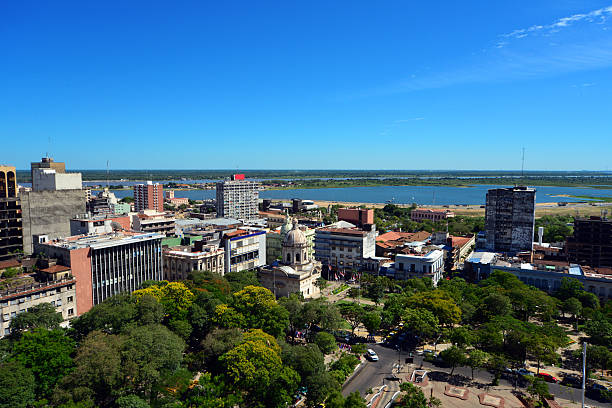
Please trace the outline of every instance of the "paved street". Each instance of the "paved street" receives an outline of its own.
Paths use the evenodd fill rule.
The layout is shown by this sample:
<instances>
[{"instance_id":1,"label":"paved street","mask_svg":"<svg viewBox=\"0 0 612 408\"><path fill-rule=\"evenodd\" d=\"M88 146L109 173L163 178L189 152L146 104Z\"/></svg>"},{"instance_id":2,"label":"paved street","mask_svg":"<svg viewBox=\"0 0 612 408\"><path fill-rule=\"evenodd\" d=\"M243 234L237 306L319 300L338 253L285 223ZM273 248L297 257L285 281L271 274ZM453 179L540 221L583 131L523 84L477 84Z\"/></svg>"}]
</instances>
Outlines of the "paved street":
<instances>
[{"instance_id":1,"label":"paved street","mask_svg":"<svg viewBox=\"0 0 612 408\"><path fill-rule=\"evenodd\" d=\"M379 355L379 362L364 361L364 366L360 369L359 373L352 378L343 388L342 392L345 396L355 391L359 391L364 397L367 390L383 384L383 379L392 375L392 371L396 372L393 368L394 364L397 364L397 359L398 355L397 351L377 345L367 345ZM385 380L385 385L391 382Z\"/></svg>"},{"instance_id":2,"label":"paved street","mask_svg":"<svg viewBox=\"0 0 612 408\"><path fill-rule=\"evenodd\" d=\"M412 370L421 366L426 370L430 372L429 376L436 395L440 398L443 391L443 385L447 383L469 388L473 393L487 392L501 395L508 400L517 401L512 392L521 388L515 387L513 378L501 378L499 386L493 387L489 386L493 379L493 375L485 370L474 370L474 380L471 379L471 369L467 367L459 367L454 370L453 376L449 377L450 368L443 368L424 361L421 356L416 356L413 364L403 368L400 376L403 382ZM379 345L369 345L379 356L379 362L366 361L361 369L350 381L346 383L342 391L345 396L357 390L364 397L368 389L380 386L384 383L389 387L383 395L384 402L388 401L393 394L398 388L400 382L385 380L398 372L394 368L398 361L398 351ZM563 400L562 405L569 407L578 407L581 400L581 390L557 384L549 384L550 392ZM595 407L612 407L612 404L606 404L586 398L586 404ZM464 405L461 400L451 399L447 405L460 407ZM402 351L401 358L402 365L409 353Z\"/></svg>"}]
</instances>

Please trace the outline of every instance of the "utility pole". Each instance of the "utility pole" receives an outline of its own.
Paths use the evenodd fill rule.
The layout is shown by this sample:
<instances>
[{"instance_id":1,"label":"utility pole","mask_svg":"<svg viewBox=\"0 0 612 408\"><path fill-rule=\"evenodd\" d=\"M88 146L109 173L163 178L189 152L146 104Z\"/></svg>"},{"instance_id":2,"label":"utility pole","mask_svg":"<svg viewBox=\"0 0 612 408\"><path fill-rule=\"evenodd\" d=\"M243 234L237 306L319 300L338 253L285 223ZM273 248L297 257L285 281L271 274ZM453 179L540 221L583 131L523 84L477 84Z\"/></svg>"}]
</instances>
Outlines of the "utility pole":
<instances>
[{"instance_id":1,"label":"utility pole","mask_svg":"<svg viewBox=\"0 0 612 408\"><path fill-rule=\"evenodd\" d=\"M582 381L582 408L585 408L585 395L586 375L586 360L587 344L585 341L583 344L583 367L582 372L583 376Z\"/></svg>"}]
</instances>

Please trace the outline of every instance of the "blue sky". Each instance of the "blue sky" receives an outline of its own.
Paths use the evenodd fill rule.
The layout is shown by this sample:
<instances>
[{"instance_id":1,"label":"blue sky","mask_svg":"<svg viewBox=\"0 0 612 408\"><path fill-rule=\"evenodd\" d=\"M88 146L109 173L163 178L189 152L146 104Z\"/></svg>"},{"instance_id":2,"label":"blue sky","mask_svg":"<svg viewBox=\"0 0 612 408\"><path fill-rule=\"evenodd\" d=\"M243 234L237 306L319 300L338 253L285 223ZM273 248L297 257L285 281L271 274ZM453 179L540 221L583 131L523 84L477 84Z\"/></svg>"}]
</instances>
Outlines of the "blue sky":
<instances>
[{"instance_id":1,"label":"blue sky","mask_svg":"<svg viewBox=\"0 0 612 408\"><path fill-rule=\"evenodd\" d=\"M202 169L227 168L264 169L520 169L522 146L526 148L526 168L534 170L612 170L612 0L604 1L499 1L393 2L327 1L231 2L132 1L126 2L0 2L0 161L24 169L48 152L74 169L101 169L110 160L111 168Z\"/></svg>"}]
</instances>

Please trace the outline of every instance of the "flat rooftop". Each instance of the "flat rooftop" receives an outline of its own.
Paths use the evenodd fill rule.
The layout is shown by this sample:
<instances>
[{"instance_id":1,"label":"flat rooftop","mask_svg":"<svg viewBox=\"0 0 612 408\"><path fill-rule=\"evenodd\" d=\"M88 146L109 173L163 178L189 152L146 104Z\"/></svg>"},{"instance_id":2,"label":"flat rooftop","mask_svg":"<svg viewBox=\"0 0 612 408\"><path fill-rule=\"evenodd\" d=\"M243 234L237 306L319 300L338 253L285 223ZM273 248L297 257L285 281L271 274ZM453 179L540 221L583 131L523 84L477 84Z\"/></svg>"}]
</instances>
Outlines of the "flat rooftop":
<instances>
[{"instance_id":1,"label":"flat rooftop","mask_svg":"<svg viewBox=\"0 0 612 408\"><path fill-rule=\"evenodd\" d=\"M43 245L53 246L71 250L83 248L94 248L94 249L121 245L125 245L131 243L165 238L165 236L157 233L143 233L128 231L91 235L83 235L73 236L62 239L45 242Z\"/></svg>"}]
</instances>

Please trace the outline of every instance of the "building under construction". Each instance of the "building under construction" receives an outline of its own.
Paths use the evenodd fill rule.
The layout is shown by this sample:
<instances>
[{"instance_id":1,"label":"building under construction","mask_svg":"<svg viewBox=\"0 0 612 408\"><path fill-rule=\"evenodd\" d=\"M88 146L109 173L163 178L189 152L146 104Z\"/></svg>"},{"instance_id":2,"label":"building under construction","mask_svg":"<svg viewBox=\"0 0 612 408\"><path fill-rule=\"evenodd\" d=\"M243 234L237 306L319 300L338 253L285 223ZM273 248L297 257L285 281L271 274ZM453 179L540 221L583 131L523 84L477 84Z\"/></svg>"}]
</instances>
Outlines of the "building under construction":
<instances>
[{"instance_id":1,"label":"building under construction","mask_svg":"<svg viewBox=\"0 0 612 408\"><path fill-rule=\"evenodd\" d=\"M612 220L608 220L605 213L600 217L593 217L581 219L575 219L574 224L574 232L572 237L568 237L566 247L569 262L585 265L597 268L604 267L612 267Z\"/></svg>"}]
</instances>

